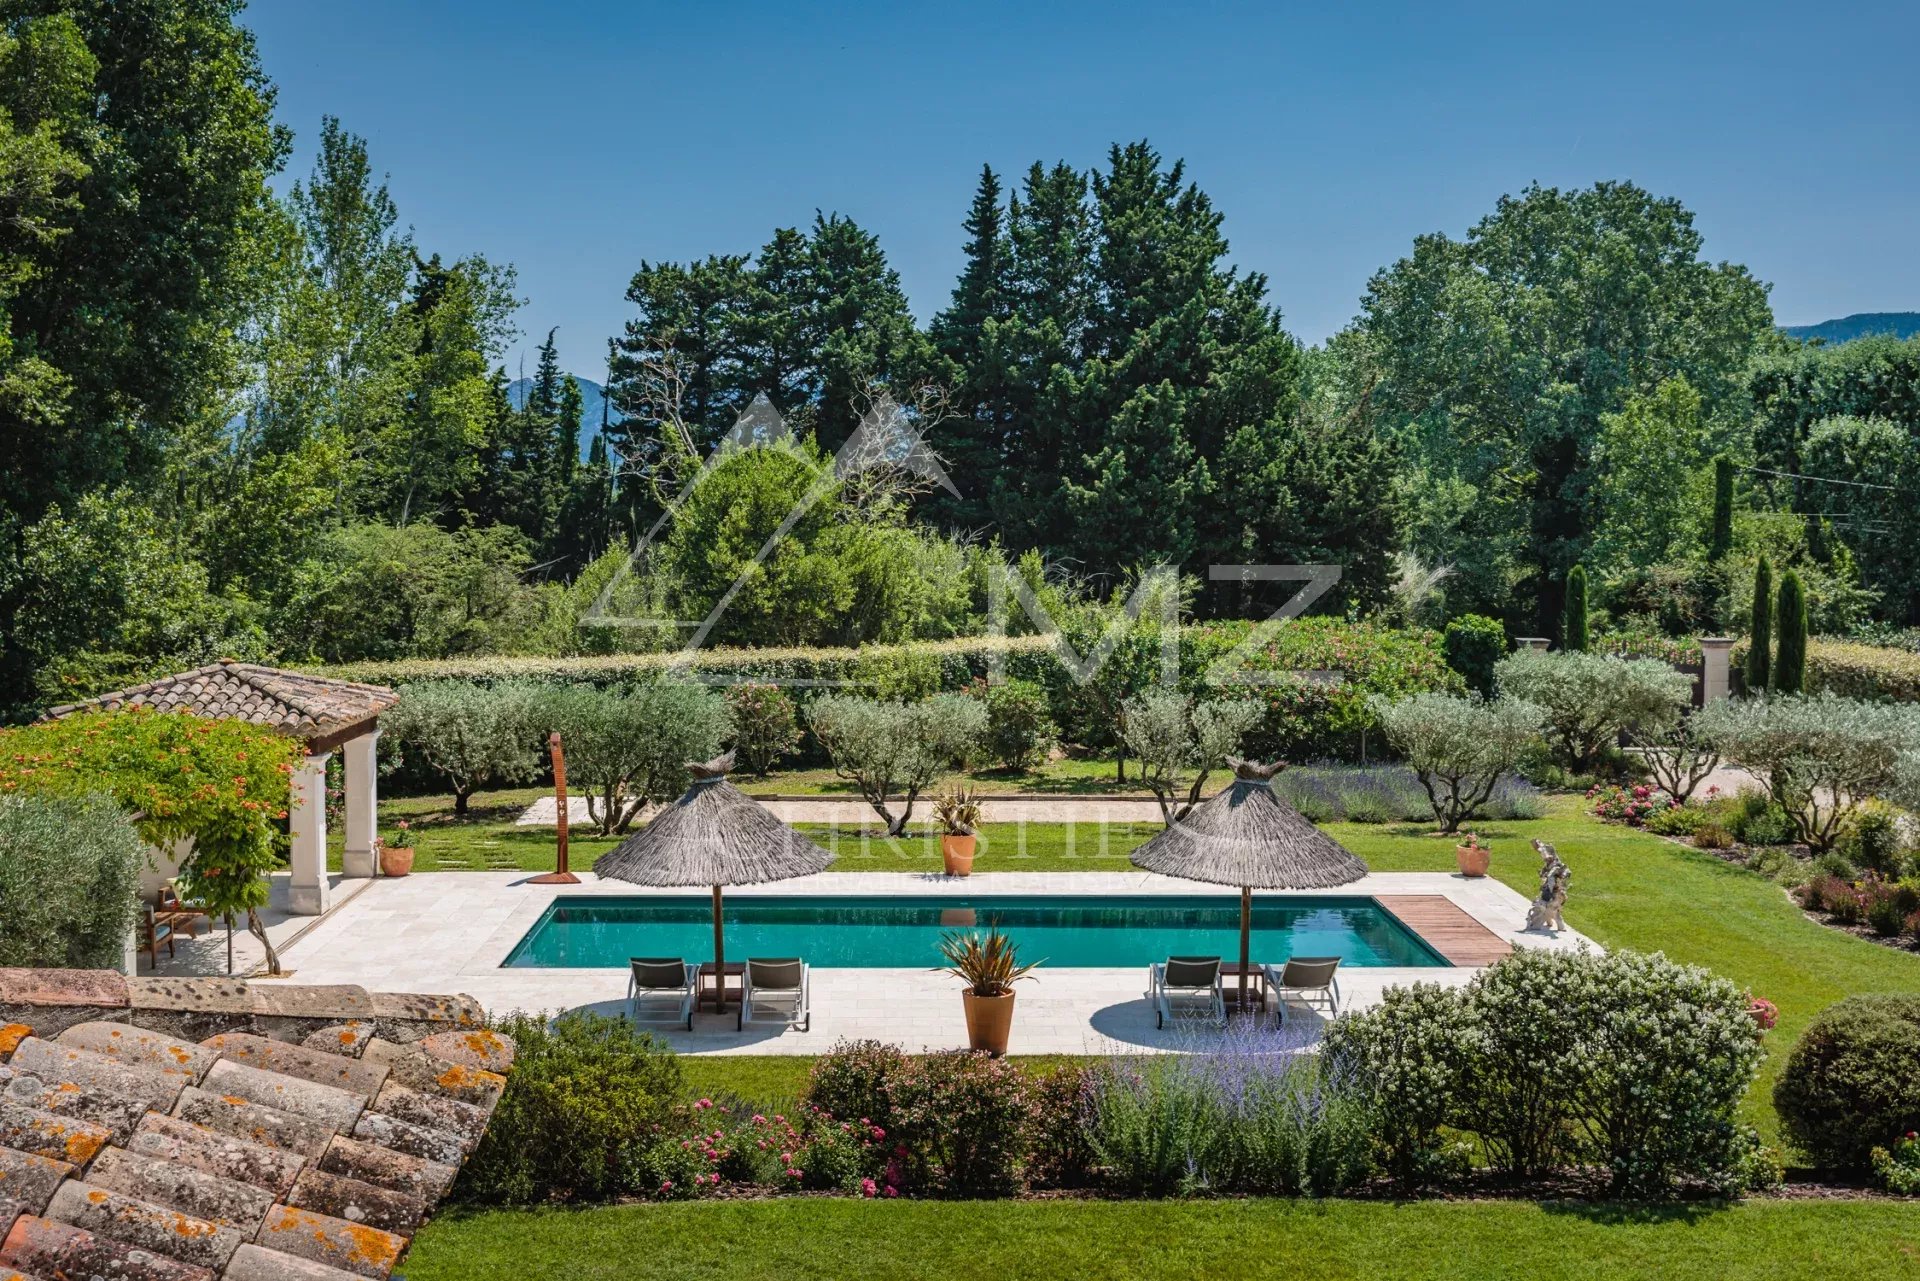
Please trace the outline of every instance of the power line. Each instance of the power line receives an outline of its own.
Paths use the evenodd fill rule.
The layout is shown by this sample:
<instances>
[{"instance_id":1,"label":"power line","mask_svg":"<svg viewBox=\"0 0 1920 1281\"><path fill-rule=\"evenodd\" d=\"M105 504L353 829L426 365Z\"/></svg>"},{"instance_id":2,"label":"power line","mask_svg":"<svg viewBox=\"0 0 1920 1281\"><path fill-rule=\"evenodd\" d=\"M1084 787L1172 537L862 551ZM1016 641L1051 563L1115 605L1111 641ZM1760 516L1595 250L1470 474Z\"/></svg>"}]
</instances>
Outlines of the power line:
<instances>
[{"instance_id":1,"label":"power line","mask_svg":"<svg viewBox=\"0 0 1920 1281\"><path fill-rule=\"evenodd\" d=\"M1833 478L1816 477L1752 466L1744 466L1739 470L1795 479L1896 492L1895 486L1867 482L1862 482Z\"/></svg>"}]
</instances>

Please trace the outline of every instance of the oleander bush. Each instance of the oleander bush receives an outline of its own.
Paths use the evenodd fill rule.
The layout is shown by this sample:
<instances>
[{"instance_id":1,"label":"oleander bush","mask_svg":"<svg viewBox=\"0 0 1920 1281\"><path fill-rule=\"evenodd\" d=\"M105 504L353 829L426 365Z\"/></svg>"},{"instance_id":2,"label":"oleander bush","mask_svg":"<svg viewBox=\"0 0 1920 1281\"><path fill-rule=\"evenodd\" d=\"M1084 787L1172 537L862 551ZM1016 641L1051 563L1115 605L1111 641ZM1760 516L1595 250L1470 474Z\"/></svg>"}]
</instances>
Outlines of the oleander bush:
<instances>
[{"instance_id":1,"label":"oleander bush","mask_svg":"<svg viewBox=\"0 0 1920 1281\"><path fill-rule=\"evenodd\" d=\"M999 683L981 683L975 687L986 709L986 722L982 748L987 758L1002 768L1015 771L1029 770L1044 762L1058 734L1058 728L1053 722L1045 690L1037 682L1015 679Z\"/></svg>"},{"instance_id":2,"label":"oleander bush","mask_svg":"<svg viewBox=\"0 0 1920 1281\"><path fill-rule=\"evenodd\" d=\"M1909 1131L1920 1129L1920 1056L1920 995L1878 994L1845 998L1820 1012L1802 1034L1788 1056L1772 1095L1787 1136L1811 1163L1839 1171L1866 1172L1874 1147L1889 1147Z\"/></svg>"},{"instance_id":3,"label":"oleander bush","mask_svg":"<svg viewBox=\"0 0 1920 1281\"><path fill-rule=\"evenodd\" d=\"M731 730L733 747L740 764L755 774L764 777L776 764L799 749L803 738L793 697L782 687L762 682L745 682L728 687L725 695Z\"/></svg>"},{"instance_id":4,"label":"oleander bush","mask_svg":"<svg viewBox=\"0 0 1920 1281\"><path fill-rule=\"evenodd\" d=\"M660 1163L645 1158L666 1136L682 1089L680 1064L669 1047L624 1019L572 1011L552 1020L516 1013L496 1025L516 1042L516 1063L485 1134L460 1174L459 1197L474 1203L526 1205L552 1201L598 1201L658 1187Z\"/></svg>"},{"instance_id":5,"label":"oleander bush","mask_svg":"<svg viewBox=\"0 0 1920 1281\"><path fill-rule=\"evenodd\" d=\"M108 795L60 796L0 795L0 967L115 968L122 962L125 942L135 924L143 845L130 817Z\"/></svg>"},{"instance_id":6,"label":"oleander bush","mask_svg":"<svg viewBox=\"0 0 1920 1281\"><path fill-rule=\"evenodd\" d=\"M887 1085L898 1155L906 1177L902 1186L924 1194L966 1197L1004 1196L1021 1190L1032 1120L1028 1075L1013 1062L971 1050L953 1050L911 1057L891 1076Z\"/></svg>"}]
</instances>

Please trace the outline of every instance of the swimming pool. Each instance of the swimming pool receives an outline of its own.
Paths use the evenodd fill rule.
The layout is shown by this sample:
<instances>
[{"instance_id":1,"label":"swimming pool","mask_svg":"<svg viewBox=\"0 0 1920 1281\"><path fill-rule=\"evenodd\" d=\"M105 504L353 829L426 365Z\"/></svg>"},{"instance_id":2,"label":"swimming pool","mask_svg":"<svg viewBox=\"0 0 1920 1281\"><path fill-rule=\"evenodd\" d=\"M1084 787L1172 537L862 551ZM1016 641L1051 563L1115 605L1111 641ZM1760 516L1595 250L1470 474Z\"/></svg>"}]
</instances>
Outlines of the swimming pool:
<instances>
[{"instance_id":1,"label":"swimming pool","mask_svg":"<svg viewBox=\"0 0 1920 1281\"><path fill-rule=\"evenodd\" d=\"M865 896L743 896L725 899L723 915L728 958L802 956L816 967L915 968L939 965L938 941L954 929L998 927L1015 939L1022 958L1060 967L1141 968L1172 955L1238 956L1239 896L935 896L904 898ZM635 956L712 957L711 903L705 896L562 896L552 904L502 964L518 968L622 968ZM1254 896L1251 953L1257 963L1277 963L1291 956L1338 956L1350 967L1445 967L1448 963L1370 897Z\"/></svg>"}]
</instances>

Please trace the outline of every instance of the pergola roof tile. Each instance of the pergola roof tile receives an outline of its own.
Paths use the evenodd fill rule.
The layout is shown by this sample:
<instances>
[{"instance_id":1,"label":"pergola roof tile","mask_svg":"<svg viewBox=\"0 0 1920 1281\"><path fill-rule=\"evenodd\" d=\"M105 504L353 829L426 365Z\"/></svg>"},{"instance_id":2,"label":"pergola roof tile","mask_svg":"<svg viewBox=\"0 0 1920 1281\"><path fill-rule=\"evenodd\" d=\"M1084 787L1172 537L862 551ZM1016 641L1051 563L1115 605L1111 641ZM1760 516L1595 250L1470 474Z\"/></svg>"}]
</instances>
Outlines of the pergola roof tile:
<instances>
[{"instance_id":1,"label":"pergola roof tile","mask_svg":"<svg viewBox=\"0 0 1920 1281\"><path fill-rule=\"evenodd\" d=\"M50 710L47 715L56 718L87 710L112 710L141 705L164 711L184 711L210 718L237 719L280 730L309 741L328 738L344 729L368 722L398 701L398 694L389 687L345 681L255 664L223 659L213 664Z\"/></svg>"}]
</instances>

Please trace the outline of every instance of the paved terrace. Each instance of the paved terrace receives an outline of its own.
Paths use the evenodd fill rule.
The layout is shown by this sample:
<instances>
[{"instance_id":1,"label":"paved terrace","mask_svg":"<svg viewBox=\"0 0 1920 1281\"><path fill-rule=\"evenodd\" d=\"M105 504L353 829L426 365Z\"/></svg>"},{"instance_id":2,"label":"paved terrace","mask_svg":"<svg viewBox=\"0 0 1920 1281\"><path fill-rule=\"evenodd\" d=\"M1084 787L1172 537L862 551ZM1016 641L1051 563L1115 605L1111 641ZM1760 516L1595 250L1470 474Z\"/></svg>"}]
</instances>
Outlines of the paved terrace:
<instances>
[{"instance_id":1,"label":"paved terrace","mask_svg":"<svg viewBox=\"0 0 1920 1281\"><path fill-rule=\"evenodd\" d=\"M470 994L491 1012L587 1010L622 1013L628 975L620 969L503 969L500 964L558 895L633 895L638 887L584 875L580 886L534 885L524 873L428 873L375 882L300 938L283 956L296 984L357 984L371 989ZM817 1054L842 1037L873 1037L922 1051L966 1044L957 980L925 969L816 969L812 981L813 1021L811 1032L764 1028L735 1031L733 1015L697 1014L693 1032L667 1031L675 1047L695 1053ZM1193 1033L1156 1030L1141 969L1043 968L1021 985L1011 1050L1017 1053L1127 1053L1188 1047ZM851 893L895 898L952 894L1189 895L1207 888L1140 871L1030 873L989 871L961 881L934 874L841 871L729 892L729 898ZM1379 873L1324 895L1427 898L1426 920L1439 897L1485 928L1484 942L1569 949L1587 941L1570 929L1554 937L1523 934L1528 900L1497 880L1442 873ZM1377 1002L1386 987L1415 981L1464 984L1474 969L1460 968L1346 968L1339 975L1346 1009ZM648 895L682 893L704 901L708 891L647 890ZM1289 1018L1315 1016L1295 1006Z\"/></svg>"}]
</instances>

